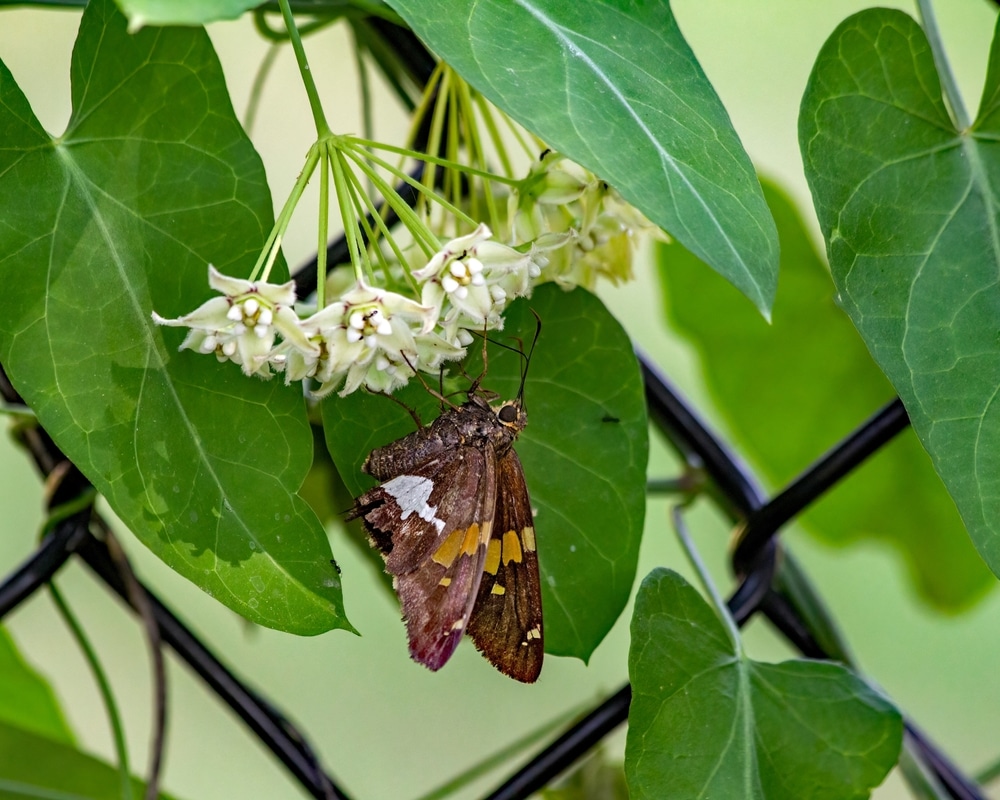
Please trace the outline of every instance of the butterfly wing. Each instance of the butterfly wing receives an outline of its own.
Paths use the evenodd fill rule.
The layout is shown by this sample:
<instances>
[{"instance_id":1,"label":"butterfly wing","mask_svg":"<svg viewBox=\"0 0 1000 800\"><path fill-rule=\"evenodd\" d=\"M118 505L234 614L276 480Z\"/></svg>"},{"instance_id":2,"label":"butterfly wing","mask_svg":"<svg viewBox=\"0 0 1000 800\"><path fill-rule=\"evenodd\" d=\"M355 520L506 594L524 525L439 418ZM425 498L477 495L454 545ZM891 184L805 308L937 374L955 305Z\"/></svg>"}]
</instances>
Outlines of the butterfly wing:
<instances>
[{"instance_id":1,"label":"butterfly wing","mask_svg":"<svg viewBox=\"0 0 1000 800\"><path fill-rule=\"evenodd\" d=\"M499 460L497 466L497 492L494 522L483 566L484 572L467 631L482 654L503 673L522 682L534 682L540 673L543 659L542 614L539 572L530 500L521 464L512 447Z\"/></svg>"},{"instance_id":2,"label":"butterfly wing","mask_svg":"<svg viewBox=\"0 0 1000 800\"><path fill-rule=\"evenodd\" d=\"M374 546L381 551L401 602L413 659L436 671L451 657L468 624L483 573L496 503L497 458L492 447L478 448L461 446L435 456L402 475L397 476L366 492L357 500L352 515L362 518Z\"/></svg>"}]
</instances>

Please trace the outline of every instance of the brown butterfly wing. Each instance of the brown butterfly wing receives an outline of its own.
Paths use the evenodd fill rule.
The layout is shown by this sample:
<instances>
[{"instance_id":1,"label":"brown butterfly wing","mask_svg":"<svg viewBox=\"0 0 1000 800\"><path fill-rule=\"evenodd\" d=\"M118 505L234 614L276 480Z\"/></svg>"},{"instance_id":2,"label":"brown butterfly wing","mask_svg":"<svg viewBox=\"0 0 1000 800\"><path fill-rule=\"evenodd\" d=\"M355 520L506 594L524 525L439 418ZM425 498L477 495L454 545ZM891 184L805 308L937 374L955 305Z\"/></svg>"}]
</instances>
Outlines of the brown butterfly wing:
<instances>
[{"instance_id":1,"label":"brown butterfly wing","mask_svg":"<svg viewBox=\"0 0 1000 800\"><path fill-rule=\"evenodd\" d=\"M399 475L364 493L356 502L352 515L362 518L374 546L381 551L399 597L407 627L411 657L435 671L451 657L468 624L482 576L496 503L496 480L497 460L492 446L481 449L462 446L433 457L403 475Z\"/></svg>"},{"instance_id":2,"label":"brown butterfly wing","mask_svg":"<svg viewBox=\"0 0 1000 800\"><path fill-rule=\"evenodd\" d=\"M522 682L534 682L540 673L544 654L540 581L530 500L521 464L512 447L498 461L497 472L498 483L494 523L483 566L484 572L467 631L482 654L503 673Z\"/></svg>"}]
</instances>

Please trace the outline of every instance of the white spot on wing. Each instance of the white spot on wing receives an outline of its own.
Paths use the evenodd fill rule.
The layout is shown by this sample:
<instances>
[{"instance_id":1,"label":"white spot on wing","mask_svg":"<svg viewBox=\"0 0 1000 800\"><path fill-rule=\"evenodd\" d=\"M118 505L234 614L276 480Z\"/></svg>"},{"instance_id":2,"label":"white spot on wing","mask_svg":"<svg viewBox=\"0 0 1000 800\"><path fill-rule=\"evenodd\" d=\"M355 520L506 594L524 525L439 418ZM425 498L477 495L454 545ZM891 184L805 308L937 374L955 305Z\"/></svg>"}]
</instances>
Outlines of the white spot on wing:
<instances>
[{"instance_id":1,"label":"white spot on wing","mask_svg":"<svg viewBox=\"0 0 1000 800\"><path fill-rule=\"evenodd\" d=\"M401 510L401 518L405 520L411 513L415 513L421 518L434 525L439 533L443 531L444 521L436 517L437 506L429 506L427 502L434 486L433 481L424 477L409 475L402 475L382 484L382 488L395 499Z\"/></svg>"}]
</instances>

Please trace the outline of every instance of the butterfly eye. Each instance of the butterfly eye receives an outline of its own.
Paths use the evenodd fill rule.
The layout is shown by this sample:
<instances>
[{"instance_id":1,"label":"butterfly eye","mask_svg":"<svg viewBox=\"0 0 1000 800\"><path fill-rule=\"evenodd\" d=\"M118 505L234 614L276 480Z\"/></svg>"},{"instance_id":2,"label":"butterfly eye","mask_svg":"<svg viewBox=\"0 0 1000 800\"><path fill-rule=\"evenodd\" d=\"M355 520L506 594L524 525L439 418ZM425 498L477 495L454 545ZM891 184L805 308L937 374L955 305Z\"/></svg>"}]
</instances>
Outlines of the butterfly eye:
<instances>
[{"instance_id":1,"label":"butterfly eye","mask_svg":"<svg viewBox=\"0 0 1000 800\"><path fill-rule=\"evenodd\" d=\"M497 413L498 418L502 423L509 424L514 422L517 420L518 414L517 408L513 405L504 405Z\"/></svg>"}]
</instances>

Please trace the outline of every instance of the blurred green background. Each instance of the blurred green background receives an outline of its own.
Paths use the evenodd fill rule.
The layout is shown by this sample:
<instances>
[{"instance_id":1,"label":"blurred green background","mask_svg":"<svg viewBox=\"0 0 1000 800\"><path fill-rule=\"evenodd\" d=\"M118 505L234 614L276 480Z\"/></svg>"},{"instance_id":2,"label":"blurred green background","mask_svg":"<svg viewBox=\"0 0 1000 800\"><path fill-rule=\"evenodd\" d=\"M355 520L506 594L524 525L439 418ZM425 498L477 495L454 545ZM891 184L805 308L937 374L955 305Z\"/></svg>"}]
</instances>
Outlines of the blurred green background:
<instances>
[{"instance_id":1,"label":"blurred green background","mask_svg":"<svg viewBox=\"0 0 1000 800\"><path fill-rule=\"evenodd\" d=\"M521 686L497 673L466 643L443 671L433 674L409 661L397 607L378 585L370 566L346 545L340 529L330 533L343 576L348 615L363 637L337 632L308 640L251 628L156 561L125 531L120 536L140 575L232 667L283 709L305 730L333 775L358 800L416 797L555 716L593 702L619 687L627 677L628 611L588 665L551 656L537 685ZM791 527L783 536L819 587L866 672L963 767L974 771L1000 755L1000 593L991 590L973 609L955 617L923 606L892 551L874 544L831 550ZM797 144L797 107L816 52L842 18L869 5L861 2L676 0L671 6L759 170L785 187L814 227ZM303 796L283 770L201 685L171 658L169 665L169 725L164 787L180 798L291 798ZM136 768L144 764L150 725L150 681L144 642L134 619L78 564L69 565L58 580L83 621L115 683ZM69 60L79 18L76 11L17 9L0 10L0 55L53 135L63 131L69 114ZM113 749L104 710L85 664L44 592L37 595L6 620L24 654L55 686L72 726L88 750L113 761ZM282 51L264 91L252 137L264 160L276 204L280 205L301 167L314 130L289 50ZM620 289L605 288L601 295L644 350L652 356L707 417L725 431L706 394L691 349L666 330L653 265L638 263L636 282ZM0 572L5 573L31 552L41 523L42 487L24 458L5 436L0 442L0 504L6 529L0 539ZM945 43L970 109L977 105L995 18L994 6L984 0L951 0L936 4ZM339 25L305 41L331 124L341 132L362 132L356 66L347 32ZM246 106L257 67L269 48L247 19L210 27L239 114ZM650 501L639 576L660 564L689 573L667 523L668 501ZM700 508L688 521L721 587L731 587L726 568L727 526L710 509ZM293 268L314 252L315 214L307 195L284 245ZM747 635L752 656L775 660L792 655L763 625L752 623ZM403 139L406 119L389 100L375 108L376 131L386 140ZM676 473L676 464L661 440L654 437L649 475L662 478ZM881 800L907 796L895 775L874 795ZM481 781L458 796L475 797L497 781ZM608 753L620 758L624 731L608 742ZM913 4L889 3L909 11Z\"/></svg>"}]
</instances>

